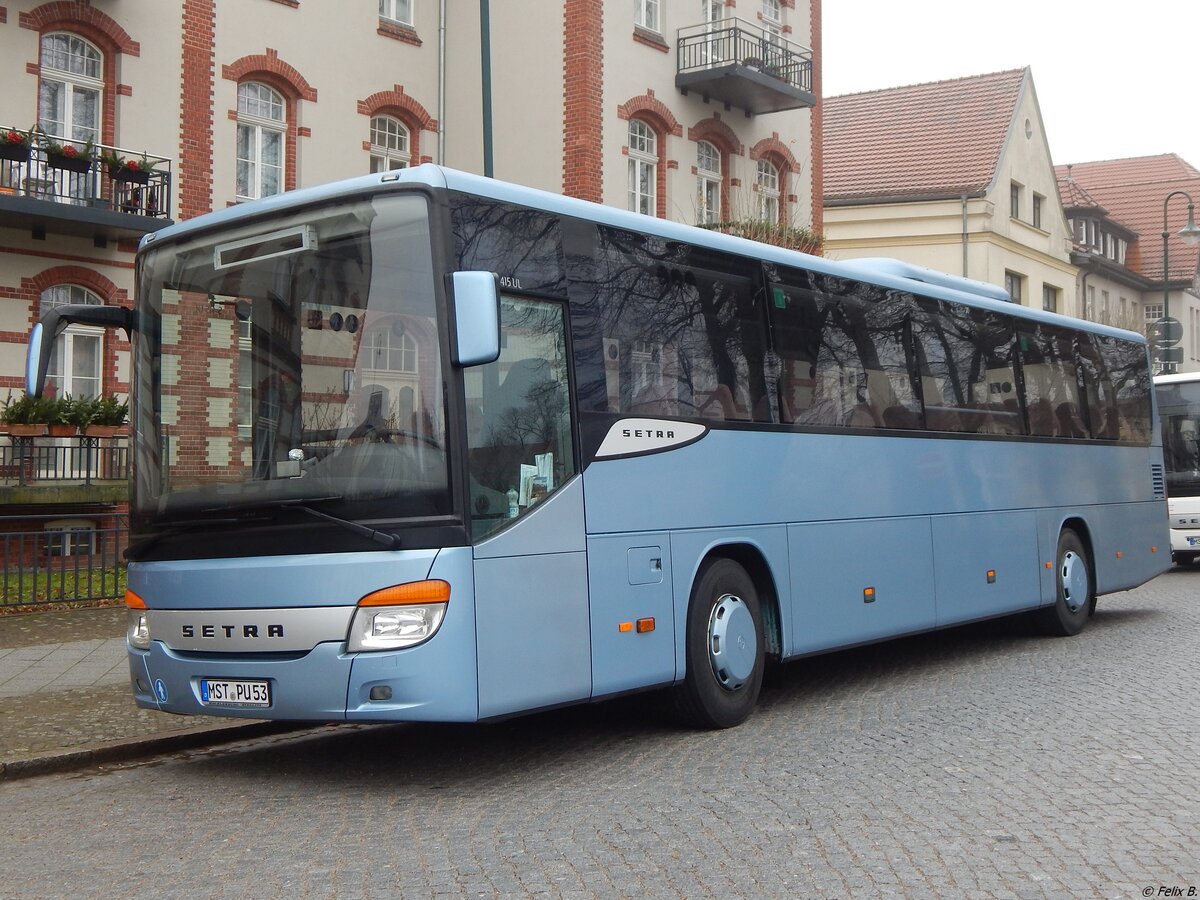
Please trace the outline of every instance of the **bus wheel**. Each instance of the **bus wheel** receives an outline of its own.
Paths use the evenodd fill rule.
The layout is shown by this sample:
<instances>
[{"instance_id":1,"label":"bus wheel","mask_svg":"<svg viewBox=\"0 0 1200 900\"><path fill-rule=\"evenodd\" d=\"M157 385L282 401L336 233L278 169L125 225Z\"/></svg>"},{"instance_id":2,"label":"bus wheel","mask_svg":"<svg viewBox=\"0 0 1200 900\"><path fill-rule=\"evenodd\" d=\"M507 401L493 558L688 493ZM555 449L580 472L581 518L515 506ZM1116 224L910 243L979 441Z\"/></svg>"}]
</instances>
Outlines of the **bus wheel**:
<instances>
[{"instance_id":1,"label":"bus wheel","mask_svg":"<svg viewBox=\"0 0 1200 900\"><path fill-rule=\"evenodd\" d=\"M1057 561L1055 570L1056 600L1054 605L1038 611L1038 623L1045 633L1056 636L1070 636L1080 633L1094 608L1094 592L1095 588L1088 556L1082 542L1074 531L1066 528L1060 535L1057 551Z\"/></svg>"},{"instance_id":2,"label":"bus wheel","mask_svg":"<svg viewBox=\"0 0 1200 900\"><path fill-rule=\"evenodd\" d=\"M686 678L676 689L676 707L690 724L707 728L725 728L740 724L748 718L757 702L764 671L764 635L759 598L753 582L742 567L732 560L719 558L707 561L701 569L692 590L689 606L686 639Z\"/></svg>"}]
</instances>

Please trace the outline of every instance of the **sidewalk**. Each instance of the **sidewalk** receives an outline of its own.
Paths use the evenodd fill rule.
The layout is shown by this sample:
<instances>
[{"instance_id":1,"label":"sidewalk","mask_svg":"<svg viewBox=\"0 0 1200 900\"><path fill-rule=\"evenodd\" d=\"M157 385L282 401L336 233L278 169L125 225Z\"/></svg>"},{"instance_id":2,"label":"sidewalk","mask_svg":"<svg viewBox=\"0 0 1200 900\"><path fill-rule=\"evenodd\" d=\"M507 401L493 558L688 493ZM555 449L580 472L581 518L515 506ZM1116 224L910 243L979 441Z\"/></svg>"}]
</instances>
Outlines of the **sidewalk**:
<instances>
[{"instance_id":1,"label":"sidewalk","mask_svg":"<svg viewBox=\"0 0 1200 900\"><path fill-rule=\"evenodd\" d=\"M186 717L136 708L131 694L125 644L125 607L30 613L0 616L0 781L248 737L280 730L280 724L212 717Z\"/></svg>"}]
</instances>

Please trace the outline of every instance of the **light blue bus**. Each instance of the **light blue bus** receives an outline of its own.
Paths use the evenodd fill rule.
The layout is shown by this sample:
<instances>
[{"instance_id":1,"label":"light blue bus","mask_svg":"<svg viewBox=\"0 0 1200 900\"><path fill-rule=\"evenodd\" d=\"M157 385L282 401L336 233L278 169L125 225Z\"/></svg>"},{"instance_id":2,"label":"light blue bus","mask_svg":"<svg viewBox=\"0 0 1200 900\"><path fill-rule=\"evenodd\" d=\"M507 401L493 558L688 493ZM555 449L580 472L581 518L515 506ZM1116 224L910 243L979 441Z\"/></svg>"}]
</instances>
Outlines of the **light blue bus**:
<instances>
[{"instance_id":1,"label":"light blue bus","mask_svg":"<svg viewBox=\"0 0 1200 900\"><path fill-rule=\"evenodd\" d=\"M273 197L182 223L146 238L138 254L136 308L61 307L44 318L31 341L28 380L36 393L54 335L71 321L125 328L132 336L133 466L128 606L131 683L139 706L182 714L325 721L479 721L654 688L670 689L686 719L704 728L738 725L754 710L766 663L994 617L1026 612L1052 634L1076 634L1101 594L1135 587L1169 566L1162 461L1145 340L1131 333L1022 308L997 288L888 261L840 263L427 165Z\"/></svg>"}]
</instances>

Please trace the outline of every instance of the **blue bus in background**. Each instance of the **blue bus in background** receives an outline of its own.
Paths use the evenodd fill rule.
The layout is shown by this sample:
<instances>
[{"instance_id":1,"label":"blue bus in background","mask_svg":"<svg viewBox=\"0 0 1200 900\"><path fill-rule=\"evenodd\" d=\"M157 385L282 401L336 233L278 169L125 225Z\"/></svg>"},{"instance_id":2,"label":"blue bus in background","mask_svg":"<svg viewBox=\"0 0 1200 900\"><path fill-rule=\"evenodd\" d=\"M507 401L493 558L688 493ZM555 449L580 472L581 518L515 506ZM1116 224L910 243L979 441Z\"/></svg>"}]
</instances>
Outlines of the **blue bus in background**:
<instances>
[{"instance_id":1,"label":"blue bus in background","mask_svg":"<svg viewBox=\"0 0 1200 900\"><path fill-rule=\"evenodd\" d=\"M836 262L427 165L249 202L148 235L138 253L136 308L59 307L44 318L31 338L28 385L38 392L55 334L72 321L122 328L131 333L133 442L128 645L133 693L139 706L176 713L323 721L478 721L653 688L669 689L687 720L702 727L732 727L752 714L767 663L993 617L1027 612L1050 634L1073 635L1085 626L1099 595L1140 585L1170 565L1162 461L1146 342L1134 334L1013 305L999 288L890 261Z\"/></svg>"}]
</instances>

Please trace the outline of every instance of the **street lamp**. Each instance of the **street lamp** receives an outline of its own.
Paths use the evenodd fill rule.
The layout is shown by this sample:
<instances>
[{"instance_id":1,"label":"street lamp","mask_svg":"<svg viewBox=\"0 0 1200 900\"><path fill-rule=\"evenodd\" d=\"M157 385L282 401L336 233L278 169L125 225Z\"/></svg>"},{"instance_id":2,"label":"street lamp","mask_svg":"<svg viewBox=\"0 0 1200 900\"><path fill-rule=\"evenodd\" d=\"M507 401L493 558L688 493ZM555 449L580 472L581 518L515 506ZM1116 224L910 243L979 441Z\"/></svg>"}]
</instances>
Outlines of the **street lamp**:
<instances>
[{"instance_id":1,"label":"street lamp","mask_svg":"<svg viewBox=\"0 0 1200 900\"><path fill-rule=\"evenodd\" d=\"M1162 325L1159 336L1159 350L1161 354L1175 344L1179 338L1170 336L1172 325L1169 315L1169 263L1168 242L1169 238L1168 221L1168 206L1171 199L1176 196L1186 197L1188 201L1188 215L1187 224L1177 234L1184 243L1190 245L1200 244L1200 226L1196 225L1194 215L1194 203L1189 194L1181 190L1176 190L1167 195L1164 201L1163 229L1162 233L1163 249L1163 298ZM1162 360L1160 364L1162 373L1168 374L1175 372L1175 361Z\"/></svg>"}]
</instances>

